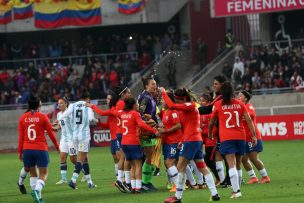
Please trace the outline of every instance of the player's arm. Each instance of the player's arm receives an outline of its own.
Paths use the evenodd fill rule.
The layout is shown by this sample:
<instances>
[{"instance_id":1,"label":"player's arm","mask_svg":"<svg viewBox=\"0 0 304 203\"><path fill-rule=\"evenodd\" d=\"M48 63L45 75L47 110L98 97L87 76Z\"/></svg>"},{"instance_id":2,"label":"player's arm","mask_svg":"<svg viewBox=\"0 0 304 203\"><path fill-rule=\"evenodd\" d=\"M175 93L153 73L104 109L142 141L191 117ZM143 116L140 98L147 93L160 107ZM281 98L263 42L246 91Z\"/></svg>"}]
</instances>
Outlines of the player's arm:
<instances>
[{"instance_id":1,"label":"player's arm","mask_svg":"<svg viewBox=\"0 0 304 203\"><path fill-rule=\"evenodd\" d=\"M23 158L22 157L23 149L24 135L25 137L24 133L24 129L20 118L18 125L18 150L19 158L22 162Z\"/></svg>"},{"instance_id":2,"label":"player's arm","mask_svg":"<svg viewBox=\"0 0 304 203\"><path fill-rule=\"evenodd\" d=\"M139 111L141 115L144 115L144 113L146 109L148 102L148 98L143 98L143 99L139 105Z\"/></svg>"},{"instance_id":3,"label":"player's arm","mask_svg":"<svg viewBox=\"0 0 304 203\"><path fill-rule=\"evenodd\" d=\"M250 129L252 136L252 143L254 147L257 143L257 138L256 133L253 122L252 122L251 118L248 113L247 111L245 112L244 113L244 118L245 118L248 125Z\"/></svg>"},{"instance_id":4,"label":"player's arm","mask_svg":"<svg viewBox=\"0 0 304 203\"><path fill-rule=\"evenodd\" d=\"M162 95L164 100L170 109L178 110L182 111L186 111L193 110L196 108L195 104L191 103L177 104L174 103L169 97L164 89L162 89Z\"/></svg>"},{"instance_id":5,"label":"player's arm","mask_svg":"<svg viewBox=\"0 0 304 203\"><path fill-rule=\"evenodd\" d=\"M73 105L69 105L68 109L63 113L62 112L61 119L61 120L65 118L66 118L73 113L74 105L72 104Z\"/></svg>"},{"instance_id":6,"label":"player's arm","mask_svg":"<svg viewBox=\"0 0 304 203\"><path fill-rule=\"evenodd\" d=\"M106 110L103 110L99 108L95 105L89 104L91 105L87 107L89 107L96 113L101 116L110 116L111 114L111 110L110 109Z\"/></svg>"},{"instance_id":7,"label":"player's arm","mask_svg":"<svg viewBox=\"0 0 304 203\"><path fill-rule=\"evenodd\" d=\"M107 118L107 122L98 122L97 126L98 124L98 127L100 127L104 129L109 129L110 127L109 122L109 118Z\"/></svg>"},{"instance_id":8,"label":"player's arm","mask_svg":"<svg viewBox=\"0 0 304 203\"><path fill-rule=\"evenodd\" d=\"M208 128L208 136L212 141L214 139L213 134L213 130L215 123L216 118L212 117L210 120L210 122Z\"/></svg>"},{"instance_id":9,"label":"player's arm","mask_svg":"<svg viewBox=\"0 0 304 203\"><path fill-rule=\"evenodd\" d=\"M45 118L45 130L46 130L48 135L53 143L57 151L58 150L59 152L59 146L55 133L53 131L52 126L48 118L46 116Z\"/></svg>"},{"instance_id":10,"label":"player's arm","mask_svg":"<svg viewBox=\"0 0 304 203\"><path fill-rule=\"evenodd\" d=\"M95 118L93 110L90 108L89 107L88 112L89 121L94 121L92 122L98 123L98 119Z\"/></svg>"}]
</instances>

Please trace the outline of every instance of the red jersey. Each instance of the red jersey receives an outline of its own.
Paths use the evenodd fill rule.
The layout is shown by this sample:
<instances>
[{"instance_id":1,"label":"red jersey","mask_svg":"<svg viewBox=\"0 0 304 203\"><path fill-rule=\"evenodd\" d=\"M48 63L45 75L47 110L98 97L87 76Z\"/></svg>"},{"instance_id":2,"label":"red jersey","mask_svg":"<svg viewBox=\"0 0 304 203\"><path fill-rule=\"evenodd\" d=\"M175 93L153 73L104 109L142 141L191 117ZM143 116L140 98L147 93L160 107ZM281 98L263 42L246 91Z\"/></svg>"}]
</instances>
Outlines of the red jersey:
<instances>
[{"instance_id":1,"label":"red jersey","mask_svg":"<svg viewBox=\"0 0 304 203\"><path fill-rule=\"evenodd\" d=\"M22 115L19 121L18 126L19 139L18 142L18 150L19 154L21 154L23 150L41 150L46 151L48 150L48 146L45 135L46 130L48 134L56 149L58 150L59 148L55 133L53 132L51 123L46 115L36 111L33 112L27 112Z\"/></svg>"},{"instance_id":2,"label":"red jersey","mask_svg":"<svg viewBox=\"0 0 304 203\"><path fill-rule=\"evenodd\" d=\"M146 124L142 119L139 112L132 110L130 111L123 111L120 117L121 117L121 121L123 132L122 141L122 145L140 145L138 130L139 127L144 129L155 134L157 131L157 130Z\"/></svg>"},{"instance_id":3,"label":"red jersey","mask_svg":"<svg viewBox=\"0 0 304 203\"><path fill-rule=\"evenodd\" d=\"M200 116L201 126L202 132L201 132L204 144L205 144L205 148L206 147L216 146L217 140L218 129L214 126L212 133L214 137L214 138L212 141L208 136L208 127L210 122L211 116L211 114L204 114Z\"/></svg>"},{"instance_id":4,"label":"red jersey","mask_svg":"<svg viewBox=\"0 0 304 203\"><path fill-rule=\"evenodd\" d=\"M123 111L125 104L123 100L119 100L116 105L116 110L119 114ZM121 121L120 117L117 117L117 134L122 134L123 132Z\"/></svg>"},{"instance_id":5,"label":"red jersey","mask_svg":"<svg viewBox=\"0 0 304 203\"><path fill-rule=\"evenodd\" d=\"M198 110L195 103L193 102L189 102L181 104L176 104L173 102L171 100L168 96L166 92L162 92L162 95L165 101L169 108L173 110L177 110L182 112L182 116L184 119L182 120L183 132L184 136L183 137L183 141L185 142L198 141L202 141L202 138L200 132L200 118Z\"/></svg>"},{"instance_id":6,"label":"red jersey","mask_svg":"<svg viewBox=\"0 0 304 203\"><path fill-rule=\"evenodd\" d=\"M245 133L243 125L241 123L243 115L248 112L247 111L245 106L241 101L234 99L232 99L231 104L222 104L222 100L215 102L214 107L212 114L212 118L214 118L218 117L219 123L220 128L219 126L220 141L222 142L228 140L245 140Z\"/></svg>"},{"instance_id":7,"label":"red jersey","mask_svg":"<svg viewBox=\"0 0 304 203\"><path fill-rule=\"evenodd\" d=\"M103 128L110 129L111 140L113 140L117 139L116 135L117 131L117 117L110 112L116 109L114 108L116 107L112 107L111 109L103 111L104 110L99 109L96 105L92 105L91 109L99 115L102 116L108 116L107 121L108 122L102 123L98 123L99 126Z\"/></svg>"},{"instance_id":8,"label":"red jersey","mask_svg":"<svg viewBox=\"0 0 304 203\"><path fill-rule=\"evenodd\" d=\"M168 109L170 110L163 110L161 115L162 117L162 122L166 131L170 129L174 126L179 123L181 123L180 114L178 111ZM181 129L171 133L165 133L162 137L162 143L165 144L174 144L179 142L182 141L183 134Z\"/></svg>"},{"instance_id":9,"label":"red jersey","mask_svg":"<svg viewBox=\"0 0 304 203\"><path fill-rule=\"evenodd\" d=\"M261 134L258 129L257 127L256 120L256 115L255 110L252 104L248 103L245 106L252 120L256 133L257 139L261 139ZM252 134L250 130L250 128L247 123L244 117L242 120L242 123L245 130L246 136L246 142L248 142L252 141Z\"/></svg>"}]
</instances>

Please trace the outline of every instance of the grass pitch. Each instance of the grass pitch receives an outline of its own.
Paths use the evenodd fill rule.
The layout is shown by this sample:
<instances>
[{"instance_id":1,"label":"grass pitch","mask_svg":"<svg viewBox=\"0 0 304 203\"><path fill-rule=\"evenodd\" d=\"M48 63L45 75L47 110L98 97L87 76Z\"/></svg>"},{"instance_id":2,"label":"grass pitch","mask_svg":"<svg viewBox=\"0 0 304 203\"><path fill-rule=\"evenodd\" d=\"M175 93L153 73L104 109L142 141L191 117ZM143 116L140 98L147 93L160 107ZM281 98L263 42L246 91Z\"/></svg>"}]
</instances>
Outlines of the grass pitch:
<instances>
[{"instance_id":1,"label":"grass pitch","mask_svg":"<svg viewBox=\"0 0 304 203\"><path fill-rule=\"evenodd\" d=\"M113 163L109 148L92 148L89 155L91 172L94 183L99 186L94 189L88 189L86 183L80 183L81 175L78 182L78 190L72 190L66 185L55 185L56 182L60 180L59 161L59 155L55 152L50 152L49 176L43 191L43 197L46 203L78 203L82 202L91 203L134 203L139 202L150 203L161 202L170 195L165 186L167 181L166 174L162 168L161 176L153 178L155 186L160 190L155 192L136 195L130 194L124 194L118 191L112 184L115 179ZM260 154L271 179L271 184L242 185L242 191L243 197L239 199L229 199L231 192L231 188L225 189L218 189L222 202L263 203L299 203L304 202L304 176L303 151L304 141L274 141L270 142L264 142L264 152ZM30 195L21 195L16 184L22 164L18 159L16 154L0 154L0 172L1 176L0 180L0 202L6 203L10 202L19 203L29 203L33 202ZM188 203L207 202L209 198L210 194L208 190L185 190L183 197L183 202ZM68 178L71 177L73 166L69 162L68 169ZM25 183L29 194L30 193L29 178L28 176ZM243 176L246 182L248 177L247 173L243 169ZM259 173L255 171L259 178Z\"/></svg>"}]
</instances>

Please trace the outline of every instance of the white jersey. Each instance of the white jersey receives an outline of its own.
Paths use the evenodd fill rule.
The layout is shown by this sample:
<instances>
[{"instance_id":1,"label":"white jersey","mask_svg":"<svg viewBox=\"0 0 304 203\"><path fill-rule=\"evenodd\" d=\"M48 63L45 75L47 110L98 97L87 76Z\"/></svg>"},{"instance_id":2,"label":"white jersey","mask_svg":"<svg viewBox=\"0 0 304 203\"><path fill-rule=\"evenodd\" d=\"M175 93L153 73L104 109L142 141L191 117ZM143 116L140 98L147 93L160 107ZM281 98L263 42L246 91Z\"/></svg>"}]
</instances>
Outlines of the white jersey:
<instances>
[{"instance_id":1,"label":"white jersey","mask_svg":"<svg viewBox=\"0 0 304 203\"><path fill-rule=\"evenodd\" d=\"M59 124L61 127L61 136L60 141L67 142L71 142L73 137L73 131L72 126L73 128L72 119L72 115L67 116L67 117L62 119L62 112L58 112L57 117L58 122L59 120Z\"/></svg>"},{"instance_id":2,"label":"white jersey","mask_svg":"<svg viewBox=\"0 0 304 203\"><path fill-rule=\"evenodd\" d=\"M67 110L63 113L61 119L63 119L70 115L72 115L72 122L73 136L73 140L79 140L77 141L86 140L90 140L90 129L89 125L90 121L95 121L97 120L94 116L92 109L85 106L85 102L84 101L80 101L70 105Z\"/></svg>"}]
</instances>

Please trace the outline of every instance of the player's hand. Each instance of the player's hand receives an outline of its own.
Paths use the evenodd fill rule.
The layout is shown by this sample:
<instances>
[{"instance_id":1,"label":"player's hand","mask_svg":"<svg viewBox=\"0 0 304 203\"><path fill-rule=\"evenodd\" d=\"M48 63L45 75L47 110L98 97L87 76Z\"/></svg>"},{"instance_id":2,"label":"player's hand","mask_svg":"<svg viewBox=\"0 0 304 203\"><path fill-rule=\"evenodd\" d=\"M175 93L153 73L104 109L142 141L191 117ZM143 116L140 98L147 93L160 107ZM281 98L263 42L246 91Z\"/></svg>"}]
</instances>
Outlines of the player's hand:
<instances>
[{"instance_id":1,"label":"player's hand","mask_svg":"<svg viewBox=\"0 0 304 203\"><path fill-rule=\"evenodd\" d=\"M212 140L214 140L214 138L211 132L210 134L208 131L208 138Z\"/></svg>"},{"instance_id":2,"label":"player's hand","mask_svg":"<svg viewBox=\"0 0 304 203\"><path fill-rule=\"evenodd\" d=\"M152 119L152 116L149 114L144 114L145 119L148 120Z\"/></svg>"},{"instance_id":3,"label":"player's hand","mask_svg":"<svg viewBox=\"0 0 304 203\"><path fill-rule=\"evenodd\" d=\"M163 128L159 128L157 129L159 133L164 134L165 133L165 129Z\"/></svg>"},{"instance_id":4,"label":"player's hand","mask_svg":"<svg viewBox=\"0 0 304 203\"><path fill-rule=\"evenodd\" d=\"M164 87L159 87L159 89L161 92L165 92L166 91Z\"/></svg>"},{"instance_id":5,"label":"player's hand","mask_svg":"<svg viewBox=\"0 0 304 203\"><path fill-rule=\"evenodd\" d=\"M87 107L91 108L92 106L93 105L87 102L83 105L85 105Z\"/></svg>"},{"instance_id":6,"label":"player's hand","mask_svg":"<svg viewBox=\"0 0 304 203\"><path fill-rule=\"evenodd\" d=\"M18 155L19 160L22 161L23 161L23 154L22 153Z\"/></svg>"},{"instance_id":7,"label":"player's hand","mask_svg":"<svg viewBox=\"0 0 304 203\"><path fill-rule=\"evenodd\" d=\"M257 139L255 135L253 138L252 136L252 145L255 146L257 145Z\"/></svg>"},{"instance_id":8,"label":"player's hand","mask_svg":"<svg viewBox=\"0 0 304 203\"><path fill-rule=\"evenodd\" d=\"M161 134L158 130L155 134L156 137L160 137L161 135Z\"/></svg>"},{"instance_id":9,"label":"player's hand","mask_svg":"<svg viewBox=\"0 0 304 203\"><path fill-rule=\"evenodd\" d=\"M177 148L180 149L182 148L182 142L179 142Z\"/></svg>"}]
</instances>

